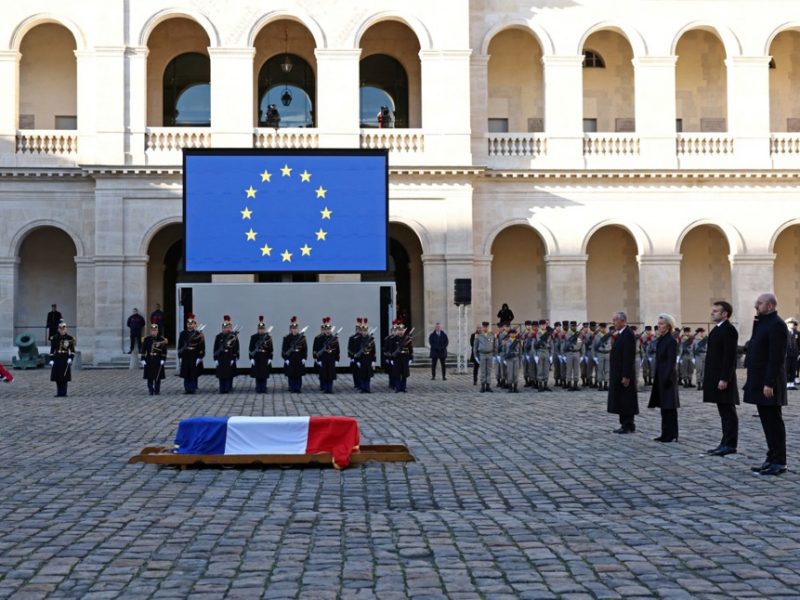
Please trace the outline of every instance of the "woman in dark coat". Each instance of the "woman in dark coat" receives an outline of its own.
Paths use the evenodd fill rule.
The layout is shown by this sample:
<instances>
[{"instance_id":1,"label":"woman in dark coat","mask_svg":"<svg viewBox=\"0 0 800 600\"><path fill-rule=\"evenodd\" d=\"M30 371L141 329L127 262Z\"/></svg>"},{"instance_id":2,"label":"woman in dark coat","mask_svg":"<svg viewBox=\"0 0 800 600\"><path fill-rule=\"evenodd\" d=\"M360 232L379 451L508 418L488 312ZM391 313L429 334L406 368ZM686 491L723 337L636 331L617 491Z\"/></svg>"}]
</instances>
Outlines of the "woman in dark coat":
<instances>
[{"instance_id":1,"label":"woman in dark coat","mask_svg":"<svg viewBox=\"0 0 800 600\"><path fill-rule=\"evenodd\" d=\"M679 398L677 381L678 377L676 366L678 347L678 343L672 334L676 324L674 318L666 313L658 316L658 339L656 343L656 351L653 382L648 408L661 408L661 435L653 440L660 442L676 442L678 438L678 416Z\"/></svg>"},{"instance_id":2,"label":"woman in dark coat","mask_svg":"<svg viewBox=\"0 0 800 600\"><path fill-rule=\"evenodd\" d=\"M507 303L503 303L501 309L497 314L499 325L511 324L514 318L514 314L509 307Z\"/></svg>"}]
</instances>

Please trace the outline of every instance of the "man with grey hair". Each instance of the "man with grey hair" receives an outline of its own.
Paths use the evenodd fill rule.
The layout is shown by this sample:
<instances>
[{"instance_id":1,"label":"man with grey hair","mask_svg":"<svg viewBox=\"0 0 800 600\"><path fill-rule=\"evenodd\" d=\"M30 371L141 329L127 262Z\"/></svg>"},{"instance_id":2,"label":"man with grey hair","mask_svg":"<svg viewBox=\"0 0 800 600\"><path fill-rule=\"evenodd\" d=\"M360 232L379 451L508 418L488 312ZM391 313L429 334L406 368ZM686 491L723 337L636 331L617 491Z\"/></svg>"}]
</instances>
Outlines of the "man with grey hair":
<instances>
[{"instance_id":1,"label":"man with grey hair","mask_svg":"<svg viewBox=\"0 0 800 600\"><path fill-rule=\"evenodd\" d=\"M786 434L781 410L787 403L785 359L787 342L787 333L785 324L777 314L777 299L773 293L762 293L755 302L756 318L751 338L748 344L745 362L747 377L744 387L744 403L756 404L768 447L767 457L764 463L751 469L762 475L780 475L786 471Z\"/></svg>"},{"instance_id":2,"label":"man with grey hair","mask_svg":"<svg viewBox=\"0 0 800 600\"><path fill-rule=\"evenodd\" d=\"M635 337L627 323L627 316L623 311L617 311L612 318L616 334L611 349L609 357L609 381L607 405L608 412L619 415L620 427L614 431L619 434L626 434L635 432L635 415L639 413L638 405L637 384L635 377L636 345Z\"/></svg>"}]
</instances>

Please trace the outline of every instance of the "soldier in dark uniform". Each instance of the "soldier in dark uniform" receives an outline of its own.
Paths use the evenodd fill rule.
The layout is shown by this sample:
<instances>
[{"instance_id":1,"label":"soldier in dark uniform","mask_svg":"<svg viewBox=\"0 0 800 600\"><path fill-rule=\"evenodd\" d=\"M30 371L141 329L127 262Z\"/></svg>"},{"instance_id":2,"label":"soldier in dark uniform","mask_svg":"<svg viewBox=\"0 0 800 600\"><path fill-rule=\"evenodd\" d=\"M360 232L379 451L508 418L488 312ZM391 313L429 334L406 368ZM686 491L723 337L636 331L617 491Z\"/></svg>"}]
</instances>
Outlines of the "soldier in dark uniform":
<instances>
[{"instance_id":1,"label":"soldier in dark uniform","mask_svg":"<svg viewBox=\"0 0 800 600\"><path fill-rule=\"evenodd\" d=\"M473 386L477 386L478 377L480 366L480 362L475 353L474 346L475 348L475 338L481 334L481 324L477 325L474 333L472 333L469 340L471 353L470 354L470 363L472 366Z\"/></svg>"},{"instance_id":2,"label":"soldier in dark uniform","mask_svg":"<svg viewBox=\"0 0 800 600\"><path fill-rule=\"evenodd\" d=\"M331 317L323 317L323 332L314 339L313 354L319 369L319 377L321 390L327 394L333 393L333 383L336 378L336 368L340 355L338 336L333 330Z\"/></svg>"},{"instance_id":3,"label":"soldier in dark uniform","mask_svg":"<svg viewBox=\"0 0 800 600\"><path fill-rule=\"evenodd\" d=\"M51 310L47 316L46 322L47 336L47 340L50 341L52 337L58 333L58 327L62 320L62 314L57 309L57 305L52 303Z\"/></svg>"},{"instance_id":4,"label":"soldier in dark uniform","mask_svg":"<svg viewBox=\"0 0 800 600\"><path fill-rule=\"evenodd\" d=\"M297 317L293 316L290 321L290 333L283 338L282 349L282 357L284 360L284 371L287 378L290 392L297 393L301 393L302 383L302 378L305 373L305 362L308 353L307 342L304 333L298 331Z\"/></svg>"},{"instance_id":5,"label":"soldier in dark uniform","mask_svg":"<svg viewBox=\"0 0 800 600\"><path fill-rule=\"evenodd\" d=\"M184 389L186 394L193 394L197 391L199 377L203 370L203 359L205 355L205 341L204 334L198 328L194 313L187 313L186 329L180 333L177 351L180 363L180 375L184 380Z\"/></svg>"},{"instance_id":6,"label":"soldier in dark uniform","mask_svg":"<svg viewBox=\"0 0 800 600\"><path fill-rule=\"evenodd\" d=\"M154 323L149 325L149 334L145 339L142 345L141 356L141 365L143 369L143 377L147 382L149 395L160 395L160 383L165 377L165 364L167 356L167 348L168 340L159 334L159 326Z\"/></svg>"},{"instance_id":7,"label":"soldier in dark uniform","mask_svg":"<svg viewBox=\"0 0 800 600\"><path fill-rule=\"evenodd\" d=\"M382 349L384 360L384 367L388 375L389 385L390 389L396 390L396 383L394 364L394 354L399 341L398 328L398 321L394 320L392 323L392 328L390 333L384 341Z\"/></svg>"},{"instance_id":8,"label":"soldier in dark uniform","mask_svg":"<svg viewBox=\"0 0 800 600\"><path fill-rule=\"evenodd\" d=\"M395 378L395 392L407 393L407 379L410 375L410 366L413 361L413 338L406 331L405 325L401 322L398 322L397 335L397 341L394 349L392 353L393 363L393 370Z\"/></svg>"},{"instance_id":9,"label":"soldier in dark uniform","mask_svg":"<svg viewBox=\"0 0 800 600\"><path fill-rule=\"evenodd\" d=\"M358 346L354 354L354 362L357 373L357 378L361 393L370 393L370 382L373 375L376 357L375 343L373 335L369 331L368 320L366 316L362 319L359 319L360 323L359 327Z\"/></svg>"},{"instance_id":10,"label":"soldier in dark uniform","mask_svg":"<svg viewBox=\"0 0 800 600\"><path fill-rule=\"evenodd\" d=\"M51 367L51 381L56 382L57 386L57 392L56 397L67 397L67 392L68 382L71 381L71 365L74 359L75 347L75 339L67 333L67 324L62 320L58 325L56 334L51 339L51 346L49 358L49 364Z\"/></svg>"},{"instance_id":11,"label":"soldier in dark uniform","mask_svg":"<svg viewBox=\"0 0 800 600\"><path fill-rule=\"evenodd\" d=\"M229 315L224 315L222 326L222 331L215 337L213 353L215 364L215 373L219 381L219 390L220 394L226 394L232 391L233 387L233 380L236 374L236 361L238 360L240 351L239 342L237 333L233 330L233 326Z\"/></svg>"},{"instance_id":12,"label":"soldier in dark uniform","mask_svg":"<svg viewBox=\"0 0 800 600\"><path fill-rule=\"evenodd\" d=\"M249 353L251 368L251 377L255 379L255 389L256 393L267 393L267 381L270 375L271 366L273 355L273 342L271 336L267 330L263 315L260 315L257 328L257 332L251 336L249 346Z\"/></svg>"},{"instance_id":13,"label":"soldier in dark uniform","mask_svg":"<svg viewBox=\"0 0 800 600\"><path fill-rule=\"evenodd\" d=\"M347 350L351 368L354 389L361 389L358 377L359 377L359 370L356 366L355 354L360 349L361 329L363 319L358 316L355 333L348 338L348 345Z\"/></svg>"}]
</instances>

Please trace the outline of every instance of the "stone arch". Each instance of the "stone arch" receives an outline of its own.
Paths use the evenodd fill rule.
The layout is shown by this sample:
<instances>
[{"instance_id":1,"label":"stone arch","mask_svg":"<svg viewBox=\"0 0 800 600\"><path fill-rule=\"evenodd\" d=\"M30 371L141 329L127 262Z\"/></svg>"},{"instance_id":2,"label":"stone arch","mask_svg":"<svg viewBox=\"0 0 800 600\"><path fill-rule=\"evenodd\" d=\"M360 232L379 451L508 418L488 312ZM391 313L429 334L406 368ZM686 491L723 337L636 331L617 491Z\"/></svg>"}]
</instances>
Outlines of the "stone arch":
<instances>
[{"instance_id":1,"label":"stone arch","mask_svg":"<svg viewBox=\"0 0 800 600\"><path fill-rule=\"evenodd\" d=\"M576 53L582 55L585 44L588 38L593 34L602 31L612 31L619 34L627 40L632 49L634 58L646 56L648 51L646 43L640 32L635 28L626 24L618 24L607 22L599 22L587 29L580 38Z\"/></svg>"},{"instance_id":2,"label":"stone arch","mask_svg":"<svg viewBox=\"0 0 800 600\"><path fill-rule=\"evenodd\" d=\"M257 36L264 27L273 22L280 20L290 20L298 23L306 28L311 34L314 39L316 48L323 49L327 47L327 43L325 34L317 21L305 12L295 10L291 12L286 10L277 10L262 15L255 23L248 33L247 42L247 47L254 46Z\"/></svg>"},{"instance_id":3,"label":"stone arch","mask_svg":"<svg viewBox=\"0 0 800 600\"><path fill-rule=\"evenodd\" d=\"M725 26L716 25L702 21L696 21L686 24L680 28L673 38L670 47L670 54L675 56L678 43L683 35L689 31L699 29L713 34L722 42L727 58L741 55L741 45L738 39L731 29Z\"/></svg>"},{"instance_id":4,"label":"stone arch","mask_svg":"<svg viewBox=\"0 0 800 600\"><path fill-rule=\"evenodd\" d=\"M490 44L493 38L500 33L508 29L520 29L532 34L539 44L544 55L555 54L555 46L549 33L537 23L524 20L525 19L513 19L496 25L487 31L481 44L481 55L486 55Z\"/></svg>"},{"instance_id":5,"label":"stone arch","mask_svg":"<svg viewBox=\"0 0 800 600\"><path fill-rule=\"evenodd\" d=\"M351 49L360 49L361 40L365 32L371 27L380 22L389 20L401 22L411 29L417 37L421 50L423 51L432 49L432 40L429 32L427 28L421 20L414 16L404 12L387 12L372 14L358 26L354 36L351 41Z\"/></svg>"},{"instance_id":6,"label":"stone arch","mask_svg":"<svg viewBox=\"0 0 800 600\"><path fill-rule=\"evenodd\" d=\"M25 238L32 232L43 227L53 227L61 230L69 236L72 240L76 250L76 257L81 257L85 255L85 247L79 235L69 227L58 221L49 219L39 219L28 223L19 229L12 237L8 247L8 256L18 256L22 244Z\"/></svg>"},{"instance_id":7,"label":"stone arch","mask_svg":"<svg viewBox=\"0 0 800 600\"><path fill-rule=\"evenodd\" d=\"M632 230L623 224L607 222L594 227L586 239L582 251L587 257L586 270L587 316L598 321L606 320L616 310L624 309L632 323L638 322L640 317L639 276L639 268L637 257L643 251Z\"/></svg>"},{"instance_id":8,"label":"stone arch","mask_svg":"<svg viewBox=\"0 0 800 600\"><path fill-rule=\"evenodd\" d=\"M775 253L775 245L778 239L782 233L793 226L800 225L800 218L795 218L784 222L778 227L770 239L767 250L768 253Z\"/></svg>"},{"instance_id":9,"label":"stone arch","mask_svg":"<svg viewBox=\"0 0 800 600\"><path fill-rule=\"evenodd\" d=\"M416 235L420 242L423 255L432 253L432 244L431 237L426 227L417 220L403 216L394 215L390 215L388 219L390 225L393 223L406 226Z\"/></svg>"},{"instance_id":10,"label":"stone arch","mask_svg":"<svg viewBox=\"0 0 800 600\"><path fill-rule=\"evenodd\" d=\"M147 46L150 35L159 24L172 18L185 18L196 22L199 26L205 30L211 47L218 47L220 43L219 35L213 23L201 12L191 8L167 8L149 17L140 31L138 38L140 47Z\"/></svg>"},{"instance_id":11,"label":"stone arch","mask_svg":"<svg viewBox=\"0 0 800 600\"><path fill-rule=\"evenodd\" d=\"M774 291L779 301L779 309L784 317L800 318L800 218L796 218L781 225L770 240L769 250L774 256L773 273Z\"/></svg>"},{"instance_id":12,"label":"stone arch","mask_svg":"<svg viewBox=\"0 0 800 600\"><path fill-rule=\"evenodd\" d=\"M766 56L770 54L771 47L776 37L781 33L788 31L796 31L800 32L800 21L791 21L782 24L774 29L768 36L764 47L763 54Z\"/></svg>"},{"instance_id":13,"label":"stone arch","mask_svg":"<svg viewBox=\"0 0 800 600\"><path fill-rule=\"evenodd\" d=\"M637 251L639 255L653 253L652 243L649 237L640 226L633 224L629 224L616 220L608 219L595 224L585 235L581 244L581 254L586 254L589 242L593 235L599 230L608 226L615 226L624 230L632 236L637 246Z\"/></svg>"},{"instance_id":14,"label":"stone arch","mask_svg":"<svg viewBox=\"0 0 800 600\"><path fill-rule=\"evenodd\" d=\"M78 25L73 21L65 17L51 13L40 13L29 17L16 26L12 35L9 44L11 50L19 51L24 36L32 29L37 26L42 24L51 23L63 26L71 32L76 44L77 51L85 50L87 46L87 42L86 37Z\"/></svg>"},{"instance_id":15,"label":"stone arch","mask_svg":"<svg viewBox=\"0 0 800 600\"><path fill-rule=\"evenodd\" d=\"M680 275L680 314L684 325L693 327L708 325L708 308L713 301L721 299L730 299L732 295L732 272L730 258L735 252L727 233L723 227L716 223L707 221L695 222L680 234L677 254L681 254Z\"/></svg>"},{"instance_id":16,"label":"stone arch","mask_svg":"<svg viewBox=\"0 0 800 600\"><path fill-rule=\"evenodd\" d=\"M693 222L688 225L682 230L677 239L673 252L680 255L680 249L684 239L691 230L704 225L710 226L720 230L727 241L730 254L740 254L745 252L746 248L744 240L738 229L728 223L721 222L708 219L701 219Z\"/></svg>"},{"instance_id":17,"label":"stone arch","mask_svg":"<svg viewBox=\"0 0 800 600\"><path fill-rule=\"evenodd\" d=\"M541 319L547 314L547 271L545 259L547 255L547 249L545 241L538 231L525 220L507 221L502 229L495 231L487 252L491 257L491 283L490 287L491 295L490 315L495 315L506 302L515 314L514 322L518 323L527 319Z\"/></svg>"},{"instance_id":18,"label":"stone arch","mask_svg":"<svg viewBox=\"0 0 800 600\"><path fill-rule=\"evenodd\" d=\"M515 225L522 225L531 228L538 236L541 240L544 246L546 255L552 254L558 250L558 246L555 237L547 227L538 223L535 225L528 219L518 218L505 221L497 225L489 231L482 246L483 254L487 256L491 254L491 249L497 236L504 230Z\"/></svg>"},{"instance_id":19,"label":"stone arch","mask_svg":"<svg viewBox=\"0 0 800 600\"><path fill-rule=\"evenodd\" d=\"M173 215L161 219L152 224L144 233L141 239L138 250L138 255L143 256L147 255L149 246L155 237L157 235L166 227L170 225L182 223L182 217L179 215Z\"/></svg>"}]
</instances>

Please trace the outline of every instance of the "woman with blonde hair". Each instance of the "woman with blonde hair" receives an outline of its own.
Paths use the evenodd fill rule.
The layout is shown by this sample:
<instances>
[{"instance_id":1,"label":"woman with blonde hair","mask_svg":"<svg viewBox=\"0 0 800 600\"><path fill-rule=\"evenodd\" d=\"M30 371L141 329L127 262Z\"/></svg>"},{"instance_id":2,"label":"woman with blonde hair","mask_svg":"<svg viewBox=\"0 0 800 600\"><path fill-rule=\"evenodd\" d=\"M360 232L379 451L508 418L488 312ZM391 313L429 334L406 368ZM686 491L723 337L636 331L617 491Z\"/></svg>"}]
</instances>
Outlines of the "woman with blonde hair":
<instances>
[{"instance_id":1,"label":"woman with blonde hair","mask_svg":"<svg viewBox=\"0 0 800 600\"><path fill-rule=\"evenodd\" d=\"M671 315L664 313L658 315L656 351L652 389L648 408L661 408L661 435L653 440L660 442L676 442L678 438L678 415L677 410L679 406L678 381L676 367L678 344L672 333L676 326L676 321Z\"/></svg>"}]
</instances>

